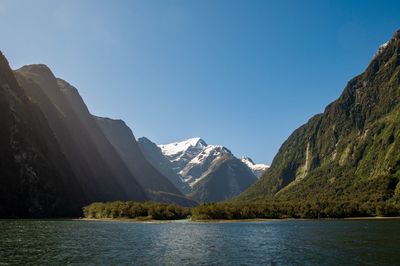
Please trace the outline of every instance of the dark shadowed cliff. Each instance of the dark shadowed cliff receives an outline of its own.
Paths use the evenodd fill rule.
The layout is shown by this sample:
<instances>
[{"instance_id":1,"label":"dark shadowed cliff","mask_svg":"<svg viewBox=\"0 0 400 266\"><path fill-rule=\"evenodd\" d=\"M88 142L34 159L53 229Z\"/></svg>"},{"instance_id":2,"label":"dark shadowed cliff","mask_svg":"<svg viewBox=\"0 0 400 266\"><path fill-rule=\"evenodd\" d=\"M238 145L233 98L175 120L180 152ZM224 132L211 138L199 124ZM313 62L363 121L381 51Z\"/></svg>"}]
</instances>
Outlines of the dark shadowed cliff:
<instances>
[{"instance_id":1,"label":"dark shadowed cliff","mask_svg":"<svg viewBox=\"0 0 400 266\"><path fill-rule=\"evenodd\" d=\"M62 150L71 166L86 197L89 202L112 200L147 200L146 194L117 153L114 148L108 141L91 115L76 89L61 79L55 78L52 72L44 65L30 65L23 67L15 72L19 82L30 99L38 105L47 119Z\"/></svg>"},{"instance_id":2,"label":"dark shadowed cliff","mask_svg":"<svg viewBox=\"0 0 400 266\"><path fill-rule=\"evenodd\" d=\"M39 106L29 99L18 83L4 56L0 53L0 189L0 217L37 217L70 216L79 215L81 206L87 202L87 198L79 182L78 177L73 171L61 150L60 146Z\"/></svg>"},{"instance_id":3,"label":"dark shadowed cliff","mask_svg":"<svg viewBox=\"0 0 400 266\"><path fill-rule=\"evenodd\" d=\"M178 189L164 176L151 165L145 158L142 153L130 128L121 120L109 119L111 118L94 117L96 121L110 142L115 148L130 170L135 176L143 188L155 191L162 191L181 195Z\"/></svg>"}]
</instances>

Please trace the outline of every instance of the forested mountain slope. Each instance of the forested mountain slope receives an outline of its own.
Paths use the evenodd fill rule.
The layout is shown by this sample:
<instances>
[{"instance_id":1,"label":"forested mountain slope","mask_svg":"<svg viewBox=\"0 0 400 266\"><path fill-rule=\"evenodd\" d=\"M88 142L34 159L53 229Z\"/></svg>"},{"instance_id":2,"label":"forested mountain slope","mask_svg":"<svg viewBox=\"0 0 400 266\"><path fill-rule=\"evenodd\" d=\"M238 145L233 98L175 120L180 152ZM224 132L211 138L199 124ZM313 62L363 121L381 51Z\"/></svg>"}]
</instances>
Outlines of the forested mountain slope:
<instances>
[{"instance_id":1,"label":"forested mountain slope","mask_svg":"<svg viewBox=\"0 0 400 266\"><path fill-rule=\"evenodd\" d=\"M367 201L374 202L388 200L400 193L400 75L400 31L397 31L389 42L381 46L371 62L365 72L349 81L342 94L338 99L326 107L324 113L315 116L294 132L282 145L271 166L261 179L233 201L262 201L274 199L279 200L356 201Z\"/></svg>"}]
</instances>

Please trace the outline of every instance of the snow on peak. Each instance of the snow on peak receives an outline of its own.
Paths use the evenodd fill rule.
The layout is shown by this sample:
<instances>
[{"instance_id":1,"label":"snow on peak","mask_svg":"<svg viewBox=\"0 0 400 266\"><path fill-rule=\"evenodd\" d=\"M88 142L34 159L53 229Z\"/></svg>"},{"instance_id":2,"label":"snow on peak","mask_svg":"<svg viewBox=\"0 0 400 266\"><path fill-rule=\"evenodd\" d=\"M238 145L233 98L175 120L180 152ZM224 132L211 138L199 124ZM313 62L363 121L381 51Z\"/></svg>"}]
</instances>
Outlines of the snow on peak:
<instances>
[{"instance_id":1,"label":"snow on peak","mask_svg":"<svg viewBox=\"0 0 400 266\"><path fill-rule=\"evenodd\" d=\"M183 182L188 183L191 187L201 180L203 174L209 169L213 162L224 156L230 156L234 157L230 150L223 146L219 145L208 145L203 139L196 137L179 142L169 143L171 144L158 145L164 155L172 164L173 169L177 174L181 176ZM261 176L269 166L264 164L256 164L248 157L242 157L241 161L248 166L257 178Z\"/></svg>"},{"instance_id":2,"label":"snow on peak","mask_svg":"<svg viewBox=\"0 0 400 266\"><path fill-rule=\"evenodd\" d=\"M198 138L193 138L179 142L172 143L163 145L157 145L161 150L163 154L172 164L174 170L178 173L195 157L208 146L202 139L197 137Z\"/></svg>"},{"instance_id":3,"label":"snow on peak","mask_svg":"<svg viewBox=\"0 0 400 266\"><path fill-rule=\"evenodd\" d=\"M196 137L184 141L171 143L169 144L162 145L158 145L161 149L164 155L169 156L171 156L179 154L186 151L190 148L192 147L199 148L203 148L207 146L207 144L201 138L197 137Z\"/></svg>"},{"instance_id":4,"label":"snow on peak","mask_svg":"<svg viewBox=\"0 0 400 266\"><path fill-rule=\"evenodd\" d=\"M190 161L190 164L197 164L202 163L211 156L214 158L218 157L225 154L231 154L231 153L228 149L223 146L219 145L207 145L203 151L202 151L195 157Z\"/></svg>"},{"instance_id":5,"label":"snow on peak","mask_svg":"<svg viewBox=\"0 0 400 266\"><path fill-rule=\"evenodd\" d=\"M250 165L255 165L255 164L251 158L250 157L242 156L241 159L241 161L245 163L245 164L249 166Z\"/></svg>"},{"instance_id":6,"label":"snow on peak","mask_svg":"<svg viewBox=\"0 0 400 266\"><path fill-rule=\"evenodd\" d=\"M263 164L255 164L251 158L247 157L241 157L241 161L249 167L257 178L260 178L263 174L269 167L269 165Z\"/></svg>"},{"instance_id":7,"label":"snow on peak","mask_svg":"<svg viewBox=\"0 0 400 266\"><path fill-rule=\"evenodd\" d=\"M192 186L204 172L207 171L213 161L225 155L233 155L228 149L220 145L208 145L205 141L198 137L186 140L163 145L159 145L163 154L172 164L174 169L182 178L182 180Z\"/></svg>"},{"instance_id":8,"label":"snow on peak","mask_svg":"<svg viewBox=\"0 0 400 266\"><path fill-rule=\"evenodd\" d=\"M387 41L387 42L379 46L377 51L374 56L374 58L380 55L385 49L388 45L390 41Z\"/></svg>"},{"instance_id":9,"label":"snow on peak","mask_svg":"<svg viewBox=\"0 0 400 266\"><path fill-rule=\"evenodd\" d=\"M213 162L226 155L233 156L229 150L223 146L219 145L209 145L204 149L185 166L180 173L183 178L183 180L187 183L192 187L197 183L203 178L203 174L210 168Z\"/></svg>"}]
</instances>

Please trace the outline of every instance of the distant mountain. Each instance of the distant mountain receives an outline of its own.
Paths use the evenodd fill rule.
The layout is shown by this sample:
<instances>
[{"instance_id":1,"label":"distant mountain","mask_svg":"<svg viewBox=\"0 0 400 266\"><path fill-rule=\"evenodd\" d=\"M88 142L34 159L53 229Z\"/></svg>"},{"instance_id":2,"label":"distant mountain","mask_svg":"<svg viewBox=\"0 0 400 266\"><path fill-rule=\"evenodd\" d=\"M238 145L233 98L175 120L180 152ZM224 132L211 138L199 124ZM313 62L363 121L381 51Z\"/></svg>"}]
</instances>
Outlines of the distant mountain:
<instances>
[{"instance_id":1,"label":"distant mountain","mask_svg":"<svg viewBox=\"0 0 400 266\"><path fill-rule=\"evenodd\" d=\"M193 184L192 189L193 191L190 195L190 197L200 202L214 202L226 200L240 194L257 180L252 171L240 160L235 157L231 154L225 154L220 156L212 162L208 169L198 178L196 183Z\"/></svg>"},{"instance_id":2,"label":"distant mountain","mask_svg":"<svg viewBox=\"0 0 400 266\"><path fill-rule=\"evenodd\" d=\"M184 181L190 185L192 188L196 183L200 181L204 173L209 170L213 162L224 156L224 155L233 156L233 154L226 148L222 146L214 145L207 145L194 157L190 160L180 172L181 176L182 176Z\"/></svg>"},{"instance_id":3,"label":"distant mountain","mask_svg":"<svg viewBox=\"0 0 400 266\"><path fill-rule=\"evenodd\" d=\"M0 218L19 217L46 217L79 215L81 206L88 200L78 179L67 160L44 115L36 103L29 98L18 83L5 57L0 52L0 203Z\"/></svg>"},{"instance_id":4,"label":"distant mountain","mask_svg":"<svg viewBox=\"0 0 400 266\"><path fill-rule=\"evenodd\" d=\"M98 201L127 200L144 200L148 199L145 192L131 173L114 148L108 141L88 110L77 90L62 79L57 79L48 67L44 65L27 65L14 72L21 86L28 97L36 103L45 116L52 131L74 173L85 196L87 203Z\"/></svg>"},{"instance_id":5,"label":"distant mountain","mask_svg":"<svg viewBox=\"0 0 400 266\"><path fill-rule=\"evenodd\" d=\"M262 176L269 167L269 165L263 164L255 164L251 158L247 157L241 157L241 161L247 165L253 172L256 177L259 178Z\"/></svg>"},{"instance_id":6,"label":"distant mountain","mask_svg":"<svg viewBox=\"0 0 400 266\"><path fill-rule=\"evenodd\" d=\"M139 139L139 144L147 159L161 172L173 180L175 185L182 187L181 191L196 200L204 202L214 201L217 199L224 200L232 196L236 196L251 184L257 180L256 176L248 166L233 155L229 149L219 145L208 145L205 141L197 137L182 141L157 146L146 138Z\"/></svg>"},{"instance_id":7,"label":"distant mountain","mask_svg":"<svg viewBox=\"0 0 400 266\"><path fill-rule=\"evenodd\" d=\"M175 172L173 164L163 155L160 148L154 143L148 139L144 137L138 139L138 144L141 150L148 161L166 177L168 178L171 183L175 185L181 192L181 193L185 194L190 193L191 189L188 184L183 181L179 173Z\"/></svg>"},{"instance_id":8,"label":"distant mountain","mask_svg":"<svg viewBox=\"0 0 400 266\"><path fill-rule=\"evenodd\" d=\"M252 202L270 200L314 201L321 203L328 201L341 202L373 203L396 199L400 199L400 40L400 31L397 31L391 40L380 47L366 70L361 74L349 81L342 94L337 100L327 106L324 112L313 117L304 125L294 131L290 137L283 143L270 168L260 180L234 200Z\"/></svg>"},{"instance_id":9,"label":"distant mountain","mask_svg":"<svg viewBox=\"0 0 400 266\"><path fill-rule=\"evenodd\" d=\"M180 172L190 161L207 147L207 145L201 138L195 137L197 138L192 138L181 142L177 142L163 145L159 145L163 154L172 164L173 168L176 172Z\"/></svg>"},{"instance_id":10,"label":"distant mountain","mask_svg":"<svg viewBox=\"0 0 400 266\"><path fill-rule=\"evenodd\" d=\"M132 173L136 178L142 187L148 190L165 192L182 195L180 191L164 176L146 160L130 128L126 125L124 121L94 116L94 117L107 139L112 144Z\"/></svg>"}]
</instances>

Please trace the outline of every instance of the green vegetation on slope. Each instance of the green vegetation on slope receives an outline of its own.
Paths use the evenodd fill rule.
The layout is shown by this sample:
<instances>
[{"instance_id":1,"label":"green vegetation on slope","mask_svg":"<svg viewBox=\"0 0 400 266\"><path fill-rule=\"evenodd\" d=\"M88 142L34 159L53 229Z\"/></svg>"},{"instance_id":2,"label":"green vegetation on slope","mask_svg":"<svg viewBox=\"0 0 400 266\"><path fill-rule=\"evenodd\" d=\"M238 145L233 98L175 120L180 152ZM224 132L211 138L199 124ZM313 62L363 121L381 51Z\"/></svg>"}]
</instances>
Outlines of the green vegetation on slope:
<instances>
[{"instance_id":1,"label":"green vegetation on slope","mask_svg":"<svg viewBox=\"0 0 400 266\"><path fill-rule=\"evenodd\" d=\"M316 115L291 135L281 147L270 168L260 180L232 202L251 202L286 201L325 202L367 202L378 206L393 198L398 197L400 192L400 49L400 31L397 31L384 50L375 56L365 72L351 80L340 97L326 108L323 114Z\"/></svg>"}]
</instances>

